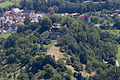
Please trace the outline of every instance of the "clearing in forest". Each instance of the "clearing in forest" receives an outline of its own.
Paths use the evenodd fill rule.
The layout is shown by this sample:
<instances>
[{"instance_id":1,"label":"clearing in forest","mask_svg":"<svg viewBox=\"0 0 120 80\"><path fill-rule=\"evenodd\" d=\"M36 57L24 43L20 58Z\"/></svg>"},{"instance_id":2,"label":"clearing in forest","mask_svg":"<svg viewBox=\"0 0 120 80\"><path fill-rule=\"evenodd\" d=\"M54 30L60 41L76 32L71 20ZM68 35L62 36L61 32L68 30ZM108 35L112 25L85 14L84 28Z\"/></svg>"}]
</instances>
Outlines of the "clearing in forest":
<instances>
[{"instance_id":1,"label":"clearing in forest","mask_svg":"<svg viewBox=\"0 0 120 80\"><path fill-rule=\"evenodd\" d=\"M57 41L54 41L54 44L53 42L47 53L47 55L49 55L53 56L53 54L56 62L58 59L63 59L63 60L65 63L66 64L66 59L71 57L71 56L65 53L63 53L59 51L60 47L56 46L57 45ZM81 70L80 72L83 76L84 77L94 76L95 74L95 72L92 72L90 75L85 69L86 66L84 64L83 67L84 68L82 72ZM78 71L76 71L74 67L71 66L73 65L67 65L66 66L69 70L70 68L73 73L76 72L78 73ZM68 57L65 56L66 54L67 56Z\"/></svg>"}]
</instances>

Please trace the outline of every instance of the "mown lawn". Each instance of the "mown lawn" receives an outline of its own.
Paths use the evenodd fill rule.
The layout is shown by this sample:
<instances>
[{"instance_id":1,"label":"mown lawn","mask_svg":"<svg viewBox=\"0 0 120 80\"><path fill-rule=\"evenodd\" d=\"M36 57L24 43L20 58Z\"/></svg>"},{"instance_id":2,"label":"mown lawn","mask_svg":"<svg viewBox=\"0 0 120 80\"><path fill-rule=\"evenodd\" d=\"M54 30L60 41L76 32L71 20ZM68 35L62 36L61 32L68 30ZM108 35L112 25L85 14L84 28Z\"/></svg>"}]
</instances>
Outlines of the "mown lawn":
<instances>
[{"instance_id":1,"label":"mown lawn","mask_svg":"<svg viewBox=\"0 0 120 80\"><path fill-rule=\"evenodd\" d=\"M0 34L0 38L4 38L7 39L11 34L12 33L7 33L5 34Z\"/></svg>"},{"instance_id":2,"label":"mown lawn","mask_svg":"<svg viewBox=\"0 0 120 80\"><path fill-rule=\"evenodd\" d=\"M4 1L6 2L0 3L0 7L3 7L1 8L13 5L15 3L13 3L9 1Z\"/></svg>"}]
</instances>

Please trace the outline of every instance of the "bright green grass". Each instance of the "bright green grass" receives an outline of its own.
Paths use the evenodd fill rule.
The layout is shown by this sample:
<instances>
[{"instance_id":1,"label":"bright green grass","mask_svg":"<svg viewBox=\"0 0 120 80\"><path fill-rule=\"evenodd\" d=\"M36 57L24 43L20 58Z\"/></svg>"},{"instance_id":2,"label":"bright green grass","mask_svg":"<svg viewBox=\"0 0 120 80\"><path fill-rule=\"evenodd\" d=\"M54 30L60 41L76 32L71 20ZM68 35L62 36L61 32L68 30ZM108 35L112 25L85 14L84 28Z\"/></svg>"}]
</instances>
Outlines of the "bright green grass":
<instances>
[{"instance_id":1,"label":"bright green grass","mask_svg":"<svg viewBox=\"0 0 120 80\"><path fill-rule=\"evenodd\" d=\"M12 0L12 3L18 5L18 7L21 0Z\"/></svg>"},{"instance_id":2,"label":"bright green grass","mask_svg":"<svg viewBox=\"0 0 120 80\"><path fill-rule=\"evenodd\" d=\"M104 30L102 31L107 31L117 36L120 36L120 30Z\"/></svg>"},{"instance_id":3,"label":"bright green grass","mask_svg":"<svg viewBox=\"0 0 120 80\"><path fill-rule=\"evenodd\" d=\"M0 7L3 7L1 8L13 5L15 3L13 3L9 1L4 1L6 2L0 3Z\"/></svg>"},{"instance_id":4,"label":"bright green grass","mask_svg":"<svg viewBox=\"0 0 120 80\"><path fill-rule=\"evenodd\" d=\"M115 35L120 37L120 30L104 30L102 31L107 31ZM120 45L118 45L118 52L117 57L120 65Z\"/></svg>"},{"instance_id":5,"label":"bright green grass","mask_svg":"<svg viewBox=\"0 0 120 80\"><path fill-rule=\"evenodd\" d=\"M99 28L101 24L95 24L95 26Z\"/></svg>"},{"instance_id":6,"label":"bright green grass","mask_svg":"<svg viewBox=\"0 0 120 80\"><path fill-rule=\"evenodd\" d=\"M117 57L120 65L120 45L118 45L118 52Z\"/></svg>"},{"instance_id":7,"label":"bright green grass","mask_svg":"<svg viewBox=\"0 0 120 80\"><path fill-rule=\"evenodd\" d=\"M7 39L11 34L12 33L7 33L5 34L0 34L0 38L4 38Z\"/></svg>"}]
</instances>

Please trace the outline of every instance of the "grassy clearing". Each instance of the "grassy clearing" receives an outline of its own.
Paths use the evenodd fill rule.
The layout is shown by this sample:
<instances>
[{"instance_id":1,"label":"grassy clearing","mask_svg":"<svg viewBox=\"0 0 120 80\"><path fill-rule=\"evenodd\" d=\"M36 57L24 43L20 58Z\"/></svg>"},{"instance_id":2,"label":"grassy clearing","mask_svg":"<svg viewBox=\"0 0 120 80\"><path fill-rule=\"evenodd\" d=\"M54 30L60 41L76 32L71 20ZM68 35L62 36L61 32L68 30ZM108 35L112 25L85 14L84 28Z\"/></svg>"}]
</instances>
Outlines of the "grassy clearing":
<instances>
[{"instance_id":1,"label":"grassy clearing","mask_svg":"<svg viewBox=\"0 0 120 80\"><path fill-rule=\"evenodd\" d=\"M7 33L5 34L0 34L0 38L4 38L7 39L11 34L12 33Z\"/></svg>"},{"instance_id":2,"label":"grassy clearing","mask_svg":"<svg viewBox=\"0 0 120 80\"><path fill-rule=\"evenodd\" d=\"M53 47L52 45L48 52L48 55L54 56L52 55L56 56L55 57L56 62L58 59L66 58L64 56L65 53L63 53L59 51L60 47L57 47L53 45Z\"/></svg>"},{"instance_id":3,"label":"grassy clearing","mask_svg":"<svg viewBox=\"0 0 120 80\"><path fill-rule=\"evenodd\" d=\"M120 30L105 30L103 31L107 31L115 35L116 36L120 37ZM118 45L118 52L117 56L119 64L120 64L120 45Z\"/></svg>"},{"instance_id":4,"label":"grassy clearing","mask_svg":"<svg viewBox=\"0 0 120 80\"><path fill-rule=\"evenodd\" d=\"M101 25L102 24L95 24L95 26L99 28Z\"/></svg>"},{"instance_id":5,"label":"grassy clearing","mask_svg":"<svg viewBox=\"0 0 120 80\"><path fill-rule=\"evenodd\" d=\"M104 30L102 31L107 31L117 36L120 36L120 30Z\"/></svg>"},{"instance_id":6,"label":"grassy clearing","mask_svg":"<svg viewBox=\"0 0 120 80\"><path fill-rule=\"evenodd\" d=\"M4 8L5 7L13 5L15 3L13 3L9 1L4 1L6 2L0 3L0 7Z\"/></svg>"},{"instance_id":7,"label":"grassy clearing","mask_svg":"<svg viewBox=\"0 0 120 80\"><path fill-rule=\"evenodd\" d=\"M5 8L3 7L12 6L14 4L19 5L19 4L21 0L10 0L12 1L9 0L1 3L0 2L0 7Z\"/></svg>"},{"instance_id":8,"label":"grassy clearing","mask_svg":"<svg viewBox=\"0 0 120 80\"><path fill-rule=\"evenodd\" d=\"M120 64L120 45L118 45L118 52L117 56L119 64Z\"/></svg>"},{"instance_id":9,"label":"grassy clearing","mask_svg":"<svg viewBox=\"0 0 120 80\"><path fill-rule=\"evenodd\" d=\"M63 53L58 50L61 48L54 45L57 44L57 41L52 41L50 48L48 50L47 55L49 55L53 56L54 54L55 58L55 62L56 61L59 59L63 59L64 63L66 64L66 59L71 57L71 56L65 53ZM95 74L95 72L92 72L90 75L85 69L85 67L87 66L83 65L84 66L84 70L82 71L80 71L83 76L85 77L89 76L87 77L91 76L94 76ZM67 65L66 66L69 70L70 68L73 73L76 72L78 72L74 69L75 68L71 66L73 65ZM74 78L71 79L74 80Z\"/></svg>"},{"instance_id":10,"label":"grassy clearing","mask_svg":"<svg viewBox=\"0 0 120 80\"><path fill-rule=\"evenodd\" d=\"M52 45L53 47L54 43L58 42L55 40L51 40L51 44L47 45L45 45L43 46L49 50L51 47Z\"/></svg>"}]
</instances>

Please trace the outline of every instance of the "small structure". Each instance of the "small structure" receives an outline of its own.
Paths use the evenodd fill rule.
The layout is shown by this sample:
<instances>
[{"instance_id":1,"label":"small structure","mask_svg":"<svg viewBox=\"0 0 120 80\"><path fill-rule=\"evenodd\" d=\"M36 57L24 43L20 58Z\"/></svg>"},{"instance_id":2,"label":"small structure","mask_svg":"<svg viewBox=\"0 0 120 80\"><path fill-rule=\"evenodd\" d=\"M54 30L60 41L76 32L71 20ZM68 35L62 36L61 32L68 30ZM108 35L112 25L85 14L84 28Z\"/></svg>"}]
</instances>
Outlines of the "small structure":
<instances>
[{"instance_id":1,"label":"small structure","mask_svg":"<svg viewBox=\"0 0 120 80\"><path fill-rule=\"evenodd\" d=\"M120 10L116 10L113 12L120 14Z\"/></svg>"},{"instance_id":2,"label":"small structure","mask_svg":"<svg viewBox=\"0 0 120 80\"><path fill-rule=\"evenodd\" d=\"M66 13L64 13L60 15L62 16L65 17L63 16L68 16L70 14Z\"/></svg>"},{"instance_id":3,"label":"small structure","mask_svg":"<svg viewBox=\"0 0 120 80\"><path fill-rule=\"evenodd\" d=\"M84 3L90 3L92 1L89 0L87 1L82 2Z\"/></svg>"},{"instance_id":4,"label":"small structure","mask_svg":"<svg viewBox=\"0 0 120 80\"><path fill-rule=\"evenodd\" d=\"M61 26L62 25L58 23L54 23L52 27L55 28L60 28Z\"/></svg>"},{"instance_id":5,"label":"small structure","mask_svg":"<svg viewBox=\"0 0 120 80\"><path fill-rule=\"evenodd\" d=\"M35 12L31 10L25 10L21 13L23 13L23 15L27 16L35 14Z\"/></svg>"},{"instance_id":6,"label":"small structure","mask_svg":"<svg viewBox=\"0 0 120 80\"><path fill-rule=\"evenodd\" d=\"M50 37L49 35L50 39L56 39L63 36L65 34L63 33L57 32L54 32L50 33Z\"/></svg>"},{"instance_id":7,"label":"small structure","mask_svg":"<svg viewBox=\"0 0 120 80\"><path fill-rule=\"evenodd\" d=\"M4 27L3 29L4 33L8 32L9 33L16 32L18 28L16 25L12 25L10 26Z\"/></svg>"},{"instance_id":8,"label":"small structure","mask_svg":"<svg viewBox=\"0 0 120 80\"><path fill-rule=\"evenodd\" d=\"M43 18L43 14L35 13L37 14L29 15L31 22L39 22L39 20Z\"/></svg>"},{"instance_id":9,"label":"small structure","mask_svg":"<svg viewBox=\"0 0 120 80\"><path fill-rule=\"evenodd\" d=\"M5 23L5 18L4 17L0 17L0 25L3 23Z\"/></svg>"},{"instance_id":10,"label":"small structure","mask_svg":"<svg viewBox=\"0 0 120 80\"><path fill-rule=\"evenodd\" d=\"M84 19L85 17L85 15L82 15L78 16L78 19Z\"/></svg>"},{"instance_id":11,"label":"small structure","mask_svg":"<svg viewBox=\"0 0 120 80\"><path fill-rule=\"evenodd\" d=\"M51 38L49 39L55 39L63 36L65 33L60 31L61 26L62 25L58 23L54 23L52 27L51 32L49 37Z\"/></svg>"},{"instance_id":12,"label":"small structure","mask_svg":"<svg viewBox=\"0 0 120 80\"><path fill-rule=\"evenodd\" d=\"M108 64L108 62L103 59L102 62L106 64Z\"/></svg>"},{"instance_id":13,"label":"small structure","mask_svg":"<svg viewBox=\"0 0 120 80\"><path fill-rule=\"evenodd\" d=\"M69 15L73 16L77 16L79 14L77 13L73 13Z\"/></svg>"},{"instance_id":14,"label":"small structure","mask_svg":"<svg viewBox=\"0 0 120 80\"><path fill-rule=\"evenodd\" d=\"M38 22L38 18L37 15L31 15L30 18L31 22Z\"/></svg>"},{"instance_id":15,"label":"small structure","mask_svg":"<svg viewBox=\"0 0 120 80\"><path fill-rule=\"evenodd\" d=\"M20 14L21 12L22 11L18 8L12 8L11 11L12 14Z\"/></svg>"}]
</instances>

